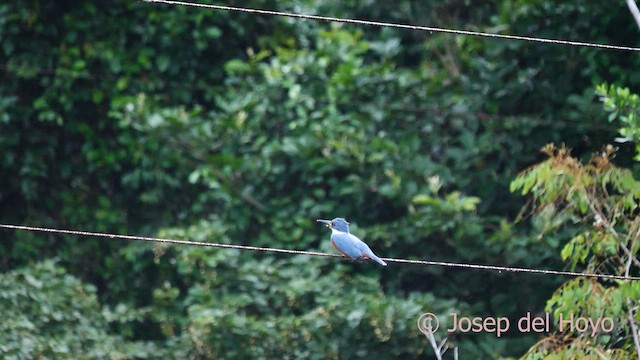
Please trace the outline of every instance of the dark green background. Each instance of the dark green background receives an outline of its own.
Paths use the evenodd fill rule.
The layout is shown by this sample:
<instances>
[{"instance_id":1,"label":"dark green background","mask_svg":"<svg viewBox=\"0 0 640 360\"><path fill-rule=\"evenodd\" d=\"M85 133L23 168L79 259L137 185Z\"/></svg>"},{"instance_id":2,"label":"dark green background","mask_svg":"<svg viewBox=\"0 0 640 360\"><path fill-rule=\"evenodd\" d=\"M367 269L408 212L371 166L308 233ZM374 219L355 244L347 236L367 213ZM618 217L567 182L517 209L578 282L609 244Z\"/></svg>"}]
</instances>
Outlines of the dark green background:
<instances>
[{"instance_id":1,"label":"dark green background","mask_svg":"<svg viewBox=\"0 0 640 360\"><path fill-rule=\"evenodd\" d=\"M543 224L532 220L513 224L526 199L508 192L508 184L520 170L542 159L539 149L548 142L565 143L581 158L613 141L618 125L609 123L593 88L604 81L638 90L640 59L636 53L309 21L124 1L55 1L9 0L0 5L0 222L6 223L330 252L329 232L314 219L344 216L379 256L552 269L563 269L558 250L573 234L570 228L540 236ZM517 317L544 309L546 300L564 278L390 263L387 268L332 259L141 243L1 230L0 239L0 311L0 355L7 358L430 358L433 352L415 324L421 312ZM623 1L561 3L545 0L497 1L235 1L228 4L265 9L639 47L637 27ZM498 339L490 334L454 334L449 340L460 347L461 358L491 358L522 355L539 338L514 332ZM630 166L634 147L621 144L616 162Z\"/></svg>"}]
</instances>

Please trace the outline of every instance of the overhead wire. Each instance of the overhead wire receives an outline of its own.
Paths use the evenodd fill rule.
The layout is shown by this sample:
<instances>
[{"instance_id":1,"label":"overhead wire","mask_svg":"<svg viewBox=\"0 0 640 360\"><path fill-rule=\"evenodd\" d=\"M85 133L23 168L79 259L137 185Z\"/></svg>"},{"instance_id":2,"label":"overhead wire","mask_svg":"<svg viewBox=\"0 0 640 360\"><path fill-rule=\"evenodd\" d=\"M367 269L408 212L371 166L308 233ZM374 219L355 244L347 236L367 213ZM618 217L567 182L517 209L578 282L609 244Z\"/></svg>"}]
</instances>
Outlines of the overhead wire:
<instances>
[{"instance_id":1,"label":"overhead wire","mask_svg":"<svg viewBox=\"0 0 640 360\"><path fill-rule=\"evenodd\" d=\"M208 4L169 0L143 0L143 2L154 3L202 8L256 14L322 21L374 26L396 28L418 31L427 31L432 32L481 37L544 43L582 47L629 51L640 51L640 47L632 47L567 40L513 35L454 29L441 28L437 27L393 23L387 22L375 21L304 14L249 8Z\"/></svg>"},{"instance_id":2,"label":"overhead wire","mask_svg":"<svg viewBox=\"0 0 640 360\"><path fill-rule=\"evenodd\" d=\"M286 12L237 7L168 0L142 0L148 3L158 3L239 12L304 19L394 28L472 36L513 40L605 49L631 51L640 51L640 48L623 46L554 39L490 33L415 25L332 17L315 15L309 15ZM0 228L36 232L40 232L70 235L152 242L194 246L198 246L289 254L341 258L341 255L321 252L240 245L192 241L107 233L49 228L4 224L0 224ZM580 277L616 280L640 280L640 277L552 270L464 263L394 258L381 258L391 263L427 265L497 271Z\"/></svg>"},{"instance_id":3,"label":"overhead wire","mask_svg":"<svg viewBox=\"0 0 640 360\"><path fill-rule=\"evenodd\" d=\"M282 249L278 248L203 242L194 241L119 234L73 230L47 228L6 224L0 224L0 228L36 232L41 232L58 234L119 239L134 241L139 241L163 243L192 246L197 246L265 252L278 253L293 255L302 255L339 258L344 258L342 255L313 251ZM396 258L381 258L385 261L391 263L424 265L498 271L499 273L503 272L522 273L533 273L537 274L595 278L599 279L620 280L640 280L640 277L589 273L567 271L501 266L426 260L419 260Z\"/></svg>"}]
</instances>

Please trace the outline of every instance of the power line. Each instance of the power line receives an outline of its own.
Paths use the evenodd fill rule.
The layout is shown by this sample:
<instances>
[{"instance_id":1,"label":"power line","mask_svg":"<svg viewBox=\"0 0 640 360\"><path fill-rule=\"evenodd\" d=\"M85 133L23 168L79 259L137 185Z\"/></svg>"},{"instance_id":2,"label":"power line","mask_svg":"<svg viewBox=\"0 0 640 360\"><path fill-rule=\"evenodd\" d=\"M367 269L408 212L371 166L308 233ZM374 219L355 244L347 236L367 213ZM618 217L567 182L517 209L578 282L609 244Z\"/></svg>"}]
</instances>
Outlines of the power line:
<instances>
[{"instance_id":1,"label":"power line","mask_svg":"<svg viewBox=\"0 0 640 360\"><path fill-rule=\"evenodd\" d=\"M256 251L301 255L341 258L345 257L335 254L312 251L294 250L264 247L202 242L139 236L71 230L24 226L18 225L0 224L0 228L37 232L41 232L106 238L165 243L194 246L199 246ZM485 270L491 270L500 272L537 273L537 274L571 276L578 277L578 276L604 279L627 280L640 280L640 277L602 274L583 273L567 271L549 270L526 268L499 266L449 262L392 258L381 258L386 262L407 264L411 264L465 268Z\"/></svg>"},{"instance_id":2,"label":"power line","mask_svg":"<svg viewBox=\"0 0 640 360\"><path fill-rule=\"evenodd\" d=\"M420 31L425 31L482 37L545 43L583 47L587 47L613 50L640 51L640 48L623 46L564 40L523 36L498 34L464 30L450 29L434 27L362 20L303 14L257 9L217 5L168 0L142 0L148 3L159 3L171 5L176 5L247 13L287 17L309 20L314 20L364 25L405 29Z\"/></svg>"}]
</instances>

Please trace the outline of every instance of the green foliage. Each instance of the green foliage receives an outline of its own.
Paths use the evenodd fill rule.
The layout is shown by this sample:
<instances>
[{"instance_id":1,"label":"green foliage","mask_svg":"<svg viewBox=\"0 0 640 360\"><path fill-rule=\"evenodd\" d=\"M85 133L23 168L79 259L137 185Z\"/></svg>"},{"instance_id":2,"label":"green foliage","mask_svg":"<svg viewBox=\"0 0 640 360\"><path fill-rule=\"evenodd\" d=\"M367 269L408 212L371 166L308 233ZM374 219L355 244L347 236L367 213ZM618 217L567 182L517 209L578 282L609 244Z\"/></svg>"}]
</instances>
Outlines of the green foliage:
<instances>
[{"instance_id":1,"label":"green foliage","mask_svg":"<svg viewBox=\"0 0 640 360\"><path fill-rule=\"evenodd\" d=\"M528 194L534 195L535 201L542 206L552 205L556 206L567 205L569 210L574 211L579 215L583 215L597 211L603 215L611 215L615 221L623 211L632 212L638 207L637 202L640 197L640 183L635 180L630 170L616 167L610 163L609 159L613 154L613 147L607 146L601 154L594 155L587 165L583 165L576 159L572 157L566 147L558 148L550 144L541 149L550 159L524 171L512 182L510 187L511 191L521 190L523 195Z\"/></svg>"},{"instance_id":2,"label":"green foliage","mask_svg":"<svg viewBox=\"0 0 640 360\"><path fill-rule=\"evenodd\" d=\"M629 353L620 349L605 349L600 346L590 347L581 346L573 343L560 349L562 350L551 353L547 349L543 349L547 347L552 348L559 346L555 341L546 339L538 343L538 352L527 353L522 359L531 360L563 360L567 359L572 360L581 360L585 359L592 360L602 359L621 360L629 359Z\"/></svg>"},{"instance_id":3,"label":"green foliage","mask_svg":"<svg viewBox=\"0 0 640 360\"><path fill-rule=\"evenodd\" d=\"M628 88L624 88L613 85L602 84L596 88L596 90L602 101L605 108L610 114L608 118L610 122L618 119L621 123L619 130L619 134L623 137L622 141L632 141L636 143L636 160L640 160L640 96L631 92Z\"/></svg>"},{"instance_id":4,"label":"green foliage","mask_svg":"<svg viewBox=\"0 0 640 360\"><path fill-rule=\"evenodd\" d=\"M569 216L554 217L552 210L519 227L510 223L522 200L504 193L515 172L535 161L535 150L547 142L563 140L582 150L595 149L616 130L612 124L601 128L602 109L594 104L591 87L604 81L638 86L639 59L624 53L345 25L116 0L111 2L10 0L0 4L0 216L6 222L187 238L195 240L331 251L327 233L313 221L316 217L343 216L351 220L353 231L382 256L541 267L559 267L557 254L568 236L579 239L562 253L576 268L612 255L614 240L559 228ZM61 238L21 233L12 241L0 241L0 269L8 272L53 257L84 284L95 284L100 302L114 309L123 302L125 311L146 310L134 321L114 321L95 349L118 339L130 339L132 348L147 349L145 341L154 340L157 357L312 357L327 354L343 357L381 356L414 358L430 352L414 324L424 307L444 314L454 308L475 315L508 315L539 307L558 279L425 267L394 267L392 271L346 262L198 249L184 249L72 237ZM464 1L334 2L303 0L282 2L245 0L242 6L506 33L622 44L634 41L623 2L604 7L594 3L558 4L547 1ZM455 338L463 356L493 358L501 354L521 354L534 339L519 335L496 340L481 336ZM631 208L636 192L632 176L622 173L604 182L631 189L626 207ZM59 333L73 333L75 324L63 321ZM49 292L52 299L66 290L57 287ZM131 350L130 356L145 357L143 350ZM563 198L579 199L580 192Z\"/></svg>"},{"instance_id":5,"label":"green foliage","mask_svg":"<svg viewBox=\"0 0 640 360\"><path fill-rule=\"evenodd\" d=\"M637 261L640 220L636 217L640 182L634 179L629 170L618 168L609 162L614 153L610 145L600 154L595 154L586 165L571 156L566 148L548 145L543 149L549 159L522 172L511 184L512 191L521 190L523 194L533 195L533 213L552 208L553 213L569 215L566 219L592 223L571 239L562 249L561 256L574 270L578 265L590 273L612 273L626 276L636 273L640 267ZM638 334L634 335L632 322L637 323L638 314L635 309L640 303L640 283L636 281L618 281L614 283L602 283L592 279L577 278L562 285L547 302L546 311L553 314L555 320L581 317L594 320L608 318L615 324L614 330L605 332L602 328L584 332L566 328L559 328L559 333L538 343L522 359L557 358L577 359L603 356L614 359L632 358L636 352L633 341L638 341Z\"/></svg>"},{"instance_id":6,"label":"green foliage","mask_svg":"<svg viewBox=\"0 0 640 360\"><path fill-rule=\"evenodd\" d=\"M242 17L230 19L220 12L202 11L194 12L182 7L167 8L129 1L71 4L30 1L7 1L0 6L0 22L3 41L0 59L3 80L0 89L0 108L5 109L0 127L3 136L0 140L2 172L21 176L4 177L1 184L3 204L13 203L14 210L2 214L10 218L33 218L52 224L75 226L91 223L96 230L114 229L125 230L125 225L154 227L181 214L185 207L169 208L156 206L163 202L175 204L192 200L192 192L181 192L178 185L186 182L186 173L175 160L152 156L159 145L152 142L142 145L127 125L115 121L107 115L139 93L152 93L165 99L164 105L209 102L220 90L226 61L243 55L258 39L247 34L261 34L264 26L277 32L283 22L246 23ZM82 207L91 211L76 211Z\"/></svg>"},{"instance_id":7,"label":"green foliage","mask_svg":"<svg viewBox=\"0 0 640 360\"><path fill-rule=\"evenodd\" d=\"M86 359L111 359L154 358L160 356L159 350L153 344L139 341L131 341L108 329L142 318L142 314L123 305L111 309L101 307L97 300L95 286L84 284L52 261L46 261L27 268L0 274L0 311L3 315L3 320L0 324L0 357L7 360L16 359L50 358L65 359L79 358Z\"/></svg>"},{"instance_id":8,"label":"green foliage","mask_svg":"<svg viewBox=\"0 0 640 360\"><path fill-rule=\"evenodd\" d=\"M453 126L444 126L450 119L445 115L429 115L429 119L442 123L440 128L421 125L419 112L397 118L396 108L411 105L418 96L425 105L436 107L441 95L421 94L420 89L433 81L429 73L396 68L356 34L339 29L323 32L309 48L277 47L270 56L266 50L257 52L245 62L229 62L228 93L216 99L220 110L184 109L167 110L150 97L140 95L111 115L121 123L134 128L145 143L164 144L176 159L186 159L194 165L188 181L208 190L201 193L193 209L215 212L226 229L225 235L235 243L300 248L318 247L320 230L312 219L333 215L355 214L348 219L355 225L378 222L370 228L352 227L378 252L388 256L423 258L456 258L468 261L487 261L483 225L475 210L480 199L447 190L455 185L486 192L488 188L498 186L490 176L495 163L477 163L496 150L496 145L490 134L483 134L478 120L464 114L464 108L451 119ZM481 281L482 274L453 273L453 278L442 277L442 269L400 269L391 281L402 290L439 291L444 296L458 287L464 287L470 300L500 282ZM486 176L475 182L453 176L454 172L468 172L472 169ZM501 241L496 240L490 250L501 263ZM527 302L535 298L522 293L520 301ZM530 260L521 248L519 260ZM513 234L505 233L499 238L505 242ZM468 122L454 121L457 116L466 117ZM423 284L404 289L403 284ZM373 98L379 104L365 105ZM387 127L392 120L397 126ZM422 282L427 275L432 281Z\"/></svg>"},{"instance_id":9,"label":"green foliage","mask_svg":"<svg viewBox=\"0 0 640 360\"><path fill-rule=\"evenodd\" d=\"M236 358L362 358L374 356L380 358L415 357L425 352L428 343L415 325L420 314L428 310L443 316L456 310L455 302L439 300L428 294L412 294L406 297L402 294L385 291L380 284L381 273L373 270L366 264L324 258L292 257L285 256L256 258L252 254L238 251L192 247L172 248L157 244L154 248L158 263L174 263L181 279L188 279L190 286L183 294L178 283L166 282L154 292L154 312L150 315L160 326L170 340L168 344L173 357ZM198 223L186 230L180 228L163 230L164 237L197 239L213 237L224 243L230 241L215 230L221 231L218 220ZM175 316L175 305L178 301L185 305L186 313L184 318ZM328 244L322 250L331 248Z\"/></svg>"}]
</instances>

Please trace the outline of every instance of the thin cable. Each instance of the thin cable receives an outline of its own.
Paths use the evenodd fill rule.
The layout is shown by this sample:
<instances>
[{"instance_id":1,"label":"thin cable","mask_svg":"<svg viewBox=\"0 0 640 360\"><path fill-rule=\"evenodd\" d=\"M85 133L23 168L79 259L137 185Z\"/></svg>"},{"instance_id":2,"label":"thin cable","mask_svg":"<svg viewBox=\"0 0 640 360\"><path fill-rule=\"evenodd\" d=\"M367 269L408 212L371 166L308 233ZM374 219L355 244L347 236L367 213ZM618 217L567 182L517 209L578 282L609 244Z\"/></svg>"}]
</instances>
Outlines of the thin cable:
<instances>
[{"instance_id":1,"label":"thin cable","mask_svg":"<svg viewBox=\"0 0 640 360\"><path fill-rule=\"evenodd\" d=\"M483 37L535 42L574 46L616 50L635 51L640 51L639 47L632 47L593 43L533 37L513 35L509 35L462 30L413 25L392 23L353 19L301 14L276 11L207 4L168 0L143 0L143 2L152 3L158 3L220 10L240 12L276 16L288 17L309 20L314 20L364 25L405 29L420 31L424 31Z\"/></svg>"},{"instance_id":2,"label":"thin cable","mask_svg":"<svg viewBox=\"0 0 640 360\"><path fill-rule=\"evenodd\" d=\"M256 251L328 257L343 258L343 256L335 254L311 251L294 250L264 247L201 242L127 235L71 230L24 226L4 224L0 224L0 228L38 232L97 237L138 241L143 241L195 246L199 246ZM640 277L600 274L595 274L564 271L499 266L435 261L402 259L394 258L381 258L385 261L399 263L439 266L488 270L511 272L530 273L544 274L547 275L578 276L594 278L624 280L640 280Z\"/></svg>"}]
</instances>

